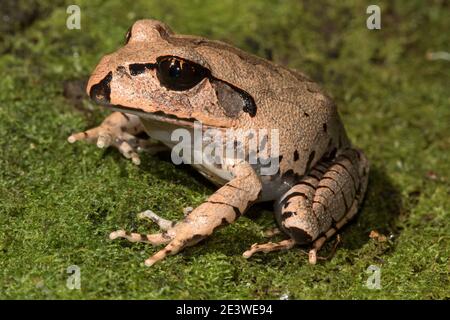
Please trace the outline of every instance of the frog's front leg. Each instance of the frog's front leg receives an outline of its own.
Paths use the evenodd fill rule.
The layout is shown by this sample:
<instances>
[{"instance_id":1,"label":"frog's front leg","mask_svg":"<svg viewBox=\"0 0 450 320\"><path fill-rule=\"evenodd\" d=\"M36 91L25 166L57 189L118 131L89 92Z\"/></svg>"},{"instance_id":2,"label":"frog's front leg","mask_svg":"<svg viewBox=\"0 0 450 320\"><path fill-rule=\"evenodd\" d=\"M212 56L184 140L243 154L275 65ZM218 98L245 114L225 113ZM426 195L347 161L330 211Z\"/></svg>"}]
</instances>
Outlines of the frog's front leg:
<instances>
[{"instance_id":1,"label":"frog's front leg","mask_svg":"<svg viewBox=\"0 0 450 320\"><path fill-rule=\"evenodd\" d=\"M181 221L173 225L170 221L164 220L154 215L150 218L161 226L166 226L165 231L157 234L141 236L142 235L124 234L123 230L111 234L110 238L124 237L131 241L139 241L148 242L155 244L168 243L165 248L159 251L145 261L146 266L150 266L169 255L174 255L186 247L194 245L211 235L217 228L232 223L247 210L250 205L256 201L261 190L262 186L259 178L251 166L248 163L242 162L238 164L228 165L229 169L233 174L234 178L229 182L223 186L212 195L202 204L191 212Z\"/></svg>"},{"instance_id":2,"label":"frog's front leg","mask_svg":"<svg viewBox=\"0 0 450 320\"><path fill-rule=\"evenodd\" d=\"M105 148L109 146L116 147L126 158L131 159L134 164L140 164L140 159L137 152L143 150L160 151L162 146L147 139L141 139L136 137L137 134L144 132L144 128L138 116L121 112L114 112L104 120L99 126L86 131L73 134L68 137L68 142L73 143L80 140L85 140L96 144L100 148Z\"/></svg>"},{"instance_id":3,"label":"frog's front leg","mask_svg":"<svg viewBox=\"0 0 450 320\"><path fill-rule=\"evenodd\" d=\"M307 244L312 243L312 248L309 253L309 262L315 264L317 260L317 252L322 247L326 240L330 238L352 218L354 217L362 201L368 181L368 161L361 151L354 149L347 149L340 154L331 162L321 162L314 167L311 172L294 186L276 203L275 212L279 225L286 234L291 238L277 243L254 244L248 251L244 252L244 257L248 258L256 252L267 252L291 248L296 244Z\"/></svg>"}]
</instances>

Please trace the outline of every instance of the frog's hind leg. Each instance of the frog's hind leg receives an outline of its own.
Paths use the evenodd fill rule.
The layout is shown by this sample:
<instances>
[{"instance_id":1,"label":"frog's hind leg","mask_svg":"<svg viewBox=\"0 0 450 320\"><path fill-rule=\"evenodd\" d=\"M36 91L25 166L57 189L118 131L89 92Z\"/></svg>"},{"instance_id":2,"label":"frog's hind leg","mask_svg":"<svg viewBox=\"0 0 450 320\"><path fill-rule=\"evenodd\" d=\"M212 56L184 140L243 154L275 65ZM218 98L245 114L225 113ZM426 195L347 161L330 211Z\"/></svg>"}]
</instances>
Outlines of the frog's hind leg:
<instances>
[{"instance_id":1,"label":"frog's hind leg","mask_svg":"<svg viewBox=\"0 0 450 320\"><path fill-rule=\"evenodd\" d=\"M362 151L355 149L347 149L336 158L320 180L314 197L313 206L313 211L321 225L321 235L315 240L309 253L309 262L314 265L317 261L317 253L328 239L332 237L356 215L364 197L368 182L369 163Z\"/></svg>"},{"instance_id":2,"label":"frog's hind leg","mask_svg":"<svg viewBox=\"0 0 450 320\"><path fill-rule=\"evenodd\" d=\"M275 209L275 215L282 230L294 240L296 244L304 245L312 243L312 248L308 255L310 263L315 264L317 260L317 253L327 240L331 237L350 220L355 216L361 203L367 185L368 171L368 163L363 153L355 149L347 149L331 161L324 161L317 164L308 175L295 185L276 202ZM250 250L246 252L246 256L258 251L266 252L283 249L283 246L267 245L254 245ZM257 250L254 248L262 248Z\"/></svg>"},{"instance_id":3,"label":"frog's hind leg","mask_svg":"<svg viewBox=\"0 0 450 320\"><path fill-rule=\"evenodd\" d=\"M314 198L315 189L321 176L326 169L326 166L321 164L311 171L310 176L306 177L302 182L296 185L283 195L280 201L275 204L275 215L281 230L291 236L290 239L281 241L277 243L270 242L262 244L253 244L250 249L244 252L243 255L246 259L250 257L255 253L262 252L266 253L274 251L291 249L296 243L304 243L305 234L303 225L298 225L297 220L302 220L317 232L318 227L311 212L311 203L310 199ZM290 232L286 232L286 227L283 221L289 221L290 225Z\"/></svg>"}]
</instances>

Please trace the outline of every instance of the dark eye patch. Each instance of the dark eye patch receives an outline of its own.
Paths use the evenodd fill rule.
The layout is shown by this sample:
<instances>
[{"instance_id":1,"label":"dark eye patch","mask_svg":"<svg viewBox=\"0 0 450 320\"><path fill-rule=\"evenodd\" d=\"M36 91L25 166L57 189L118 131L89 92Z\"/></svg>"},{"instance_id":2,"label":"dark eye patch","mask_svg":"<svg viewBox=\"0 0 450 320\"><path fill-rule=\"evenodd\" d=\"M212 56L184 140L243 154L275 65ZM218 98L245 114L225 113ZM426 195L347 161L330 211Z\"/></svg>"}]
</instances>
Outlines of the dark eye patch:
<instances>
[{"instance_id":1,"label":"dark eye patch","mask_svg":"<svg viewBox=\"0 0 450 320\"><path fill-rule=\"evenodd\" d=\"M130 75L135 76L139 74L144 73L146 69L152 69L156 67L156 65L151 63L145 63L143 64L138 63L134 64L130 64L129 67Z\"/></svg>"},{"instance_id":2,"label":"dark eye patch","mask_svg":"<svg viewBox=\"0 0 450 320\"><path fill-rule=\"evenodd\" d=\"M253 118L256 114L256 105L253 98L246 92L238 88L237 88L226 82L213 78L212 83L216 91L217 97L221 105L224 109L226 115L233 118L237 117L241 110L247 113Z\"/></svg>"}]
</instances>

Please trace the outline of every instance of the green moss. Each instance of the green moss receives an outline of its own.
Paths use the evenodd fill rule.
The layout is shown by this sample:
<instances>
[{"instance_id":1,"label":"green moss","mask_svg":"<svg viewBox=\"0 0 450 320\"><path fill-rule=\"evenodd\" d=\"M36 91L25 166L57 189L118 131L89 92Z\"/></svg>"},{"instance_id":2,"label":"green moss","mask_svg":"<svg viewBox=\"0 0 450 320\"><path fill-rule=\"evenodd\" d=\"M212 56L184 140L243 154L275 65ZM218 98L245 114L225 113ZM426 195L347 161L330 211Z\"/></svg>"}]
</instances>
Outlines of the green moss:
<instances>
[{"instance_id":1,"label":"green moss","mask_svg":"<svg viewBox=\"0 0 450 320\"><path fill-rule=\"evenodd\" d=\"M449 12L437 1L382 2L382 30L370 31L365 28L367 2L353 0L323 3L288 1L134 1L126 5L119 1L84 1L78 1L82 11L82 30L68 30L65 26L67 6L36 5L34 19L28 23L17 21L0 29L8 31L0 45L0 250L0 298L114 298L167 299L278 298L287 293L291 299L320 298L383 298L438 299L449 298L450 128L450 113L448 60L426 60L426 52L448 50ZM359 217L341 233L341 243L333 259L311 267L301 249L255 257L247 261L240 254L254 242L263 241L262 230L275 225L269 211L250 219L243 217L235 224L220 230L204 243L169 258L149 269L142 262L156 250L150 246L107 241L107 234L114 229L123 228L140 232L155 231L155 227L136 218L136 213L148 208L172 219L181 219L183 207L199 205L214 189L191 170L175 166L161 157L143 156L143 164L137 168L113 150L103 151L86 144L69 145L65 140L71 132L88 128L101 121L106 112L85 101L77 108L63 96L63 81L87 77L101 56L119 47L129 26L138 18L158 18L180 33L198 34L229 42L251 52L304 71L323 84L336 100L347 129L354 143L366 151L372 165L368 194ZM365 285L369 274L365 271L370 264L381 267L381 290L368 290ZM77 264L81 269L81 290L68 290L66 268ZM368 238L372 229L389 236L389 241L381 242ZM329 254L331 242L322 254Z\"/></svg>"}]
</instances>

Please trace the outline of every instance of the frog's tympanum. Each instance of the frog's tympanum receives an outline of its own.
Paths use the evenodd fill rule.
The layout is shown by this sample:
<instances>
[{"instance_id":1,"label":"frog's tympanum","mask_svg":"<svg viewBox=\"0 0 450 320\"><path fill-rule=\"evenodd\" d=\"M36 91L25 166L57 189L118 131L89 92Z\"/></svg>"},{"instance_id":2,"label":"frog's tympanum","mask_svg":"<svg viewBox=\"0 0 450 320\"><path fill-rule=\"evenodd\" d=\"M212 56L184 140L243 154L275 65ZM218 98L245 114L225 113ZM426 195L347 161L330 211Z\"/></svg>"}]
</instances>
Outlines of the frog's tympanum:
<instances>
[{"instance_id":1,"label":"frog's tympanum","mask_svg":"<svg viewBox=\"0 0 450 320\"><path fill-rule=\"evenodd\" d=\"M169 255L174 255L185 247L194 245L211 235L218 228L234 222L256 202L273 201L276 221L287 239L276 243L254 244L243 255L247 258L255 253L289 249L296 245L310 245L309 262L316 263L318 249L357 213L364 196L368 180L368 161L363 153L351 145L333 102L316 83L303 74L249 54L227 44L198 37L174 34L164 23L153 20L139 20L127 32L125 46L102 58L89 80L86 90L92 100L115 111L98 127L69 136L68 142L84 140L96 143L98 147L114 146L126 157L139 164L138 150L145 149L155 151L176 145L170 134L178 128L193 130L195 122L200 122L204 130L212 127L219 132L233 130L278 132L278 170L272 175L261 175L261 164L248 162L246 157L232 160L222 155L216 163L194 164L195 168L220 188L203 203L178 222L166 220L149 211L142 213L161 227L161 233L144 235L117 230L110 234L111 239L119 238L166 246L144 262L149 266ZM257 145L257 149L248 146L248 150L258 157L262 150L274 148L266 135ZM152 140L143 140L137 136L144 131ZM245 145L249 139L244 139L235 145Z\"/></svg>"}]
</instances>

